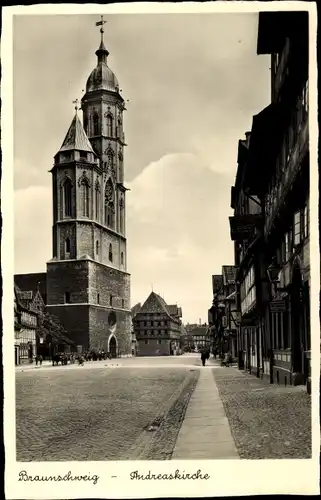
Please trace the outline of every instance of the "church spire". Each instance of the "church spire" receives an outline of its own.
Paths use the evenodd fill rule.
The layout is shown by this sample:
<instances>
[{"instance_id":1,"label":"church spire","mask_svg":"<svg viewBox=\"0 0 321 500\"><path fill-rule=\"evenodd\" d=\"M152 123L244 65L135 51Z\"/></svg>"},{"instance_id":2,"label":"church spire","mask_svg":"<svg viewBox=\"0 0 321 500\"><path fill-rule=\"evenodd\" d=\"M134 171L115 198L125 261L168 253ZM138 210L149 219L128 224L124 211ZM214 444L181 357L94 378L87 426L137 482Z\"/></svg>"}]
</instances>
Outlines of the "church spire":
<instances>
[{"instance_id":1,"label":"church spire","mask_svg":"<svg viewBox=\"0 0 321 500\"><path fill-rule=\"evenodd\" d=\"M96 27L100 25L101 40L100 45L96 53L98 60L98 64L103 63L107 64L107 58L109 54L109 52L106 48L104 44L104 30L103 26L107 21L104 20L102 14L101 19L101 20L95 23Z\"/></svg>"}]
</instances>

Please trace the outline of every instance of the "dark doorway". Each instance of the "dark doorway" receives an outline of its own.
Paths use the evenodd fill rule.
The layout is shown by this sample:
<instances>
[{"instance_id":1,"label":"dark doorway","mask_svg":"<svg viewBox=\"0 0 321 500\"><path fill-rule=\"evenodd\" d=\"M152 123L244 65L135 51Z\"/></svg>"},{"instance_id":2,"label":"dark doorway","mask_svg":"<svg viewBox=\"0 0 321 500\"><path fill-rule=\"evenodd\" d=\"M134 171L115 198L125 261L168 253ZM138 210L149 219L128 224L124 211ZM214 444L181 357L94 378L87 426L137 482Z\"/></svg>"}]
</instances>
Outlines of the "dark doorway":
<instances>
[{"instance_id":1,"label":"dark doorway","mask_svg":"<svg viewBox=\"0 0 321 500\"><path fill-rule=\"evenodd\" d=\"M114 336L113 335L110 339L109 344L109 352L112 358L116 358L117 356L117 345L116 340Z\"/></svg>"},{"instance_id":2,"label":"dark doorway","mask_svg":"<svg viewBox=\"0 0 321 500\"><path fill-rule=\"evenodd\" d=\"M291 296L292 326L292 345L293 367L293 372L303 374L304 372L304 352L306 348L305 344L304 323L304 314L303 291L303 286L301 272L299 267L297 264L293 271Z\"/></svg>"}]
</instances>

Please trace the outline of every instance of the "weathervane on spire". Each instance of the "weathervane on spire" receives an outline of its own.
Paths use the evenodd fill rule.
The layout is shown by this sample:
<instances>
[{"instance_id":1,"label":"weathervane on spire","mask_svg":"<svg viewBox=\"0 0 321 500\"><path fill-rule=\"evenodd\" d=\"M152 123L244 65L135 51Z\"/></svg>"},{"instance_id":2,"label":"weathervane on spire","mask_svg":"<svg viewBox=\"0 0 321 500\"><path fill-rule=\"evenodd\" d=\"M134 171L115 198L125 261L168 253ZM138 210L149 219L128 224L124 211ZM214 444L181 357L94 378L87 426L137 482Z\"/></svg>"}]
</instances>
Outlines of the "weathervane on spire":
<instances>
[{"instance_id":1,"label":"weathervane on spire","mask_svg":"<svg viewBox=\"0 0 321 500\"><path fill-rule=\"evenodd\" d=\"M101 15L101 20L95 23L96 27L99 26L101 26L100 30L101 36L101 42L103 42L103 38L104 30L103 26L107 21L106 22L103 18L103 15Z\"/></svg>"}]
</instances>

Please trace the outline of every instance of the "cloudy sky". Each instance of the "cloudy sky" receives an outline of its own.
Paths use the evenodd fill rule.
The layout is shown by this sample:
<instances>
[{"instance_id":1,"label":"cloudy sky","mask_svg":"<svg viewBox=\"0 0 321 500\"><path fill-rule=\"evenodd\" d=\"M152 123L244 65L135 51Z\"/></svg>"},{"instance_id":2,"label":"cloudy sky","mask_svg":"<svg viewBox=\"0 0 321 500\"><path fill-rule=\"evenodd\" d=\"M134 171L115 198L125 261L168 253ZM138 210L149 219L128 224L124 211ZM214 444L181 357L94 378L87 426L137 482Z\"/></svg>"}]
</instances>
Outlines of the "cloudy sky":
<instances>
[{"instance_id":1,"label":"cloudy sky","mask_svg":"<svg viewBox=\"0 0 321 500\"><path fill-rule=\"evenodd\" d=\"M230 188L235 178L238 141L251 126L252 116L269 104L270 81L269 56L256 56L258 14L181 14L107 15L105 43L110 53L108 64L117 76L125 98L129 100L124 126L128 145L125 152L126 183L130 190L127 200L128 269L132 276L132 305L145 300L152 287L170 303L182 305L184 322L207 321L207 312L212 300L211 275L220 273L222 265L233 264L233 247L229 236ZM15 273L45 271L45 262L51 258L52 213L51 176L48 172L52 165L53 157L60 147L74 114L72 100L81 97L88 76L97 63L95 53L100 41L99 30L94 26L97 16L20 16L14 19L14 170L15 194Z\"/></svg>"}]
</instances>

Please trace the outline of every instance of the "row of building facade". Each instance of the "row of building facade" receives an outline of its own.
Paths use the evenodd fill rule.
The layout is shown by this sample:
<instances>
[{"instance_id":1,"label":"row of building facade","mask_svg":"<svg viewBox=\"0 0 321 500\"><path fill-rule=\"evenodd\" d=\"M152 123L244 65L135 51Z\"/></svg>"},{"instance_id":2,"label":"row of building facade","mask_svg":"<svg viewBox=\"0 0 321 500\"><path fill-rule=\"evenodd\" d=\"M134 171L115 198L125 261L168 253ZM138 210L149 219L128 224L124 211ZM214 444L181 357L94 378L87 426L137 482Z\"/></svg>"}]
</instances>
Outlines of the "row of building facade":
<instances>
[{"instance_id":1,"label":"row of building facade","mask_svg":"<svg viewBox=\"0 0 321 500\"><path fill-rule=\"evenodd\" d=\"M234 266L226 266L234 269L234 279L230 290L224 290L223 276L213 276L213 305L209 311L211 326L209 332L213 343L215 338L228 340L228 346L241 369L245 369L257 376L269 379L271 383L294 384L306 384L310 388L310 248L309 215L309 142L308 69L308 13L298 12L264 12L259 14L257 53L271 55L271 103L253 118L252 128L238 144L237 168L235 183L231 190L231 207L235 213L229 218L231 238L234 243Z\"/></svg>"},{"instance_id":2,"label":"row of building facade","mask_svg":"<svg viewBox=\"0 0 321 500\"><path fill-rule=\"evenodd\" d=\"M21 275L17 275L14 285L14 357L15 365L29 363L33 363L37 357L42 356L42 359L50 359L59 352L75 352L77 348L66 334L63 327L56 318L47 312L45 302L41 293L40 284L35 284L34 288L30 287L30 274L27 281L21 279ZM17 281L21 285L23 289L18 286Z\"/></svg>"},{"instance_id":3,"label":"row of building facade","mask_svg":"<svg viewBox=\"0 0 321 500\"><path fill-rule=\"evenodd\" d=\"M182 309L176 305L168 305L160 295L152 291L142 306L138 304L132 308L133 335L136 342L136 355L141 356L153 356L174 355L179 353L181 348L182 324Z\"/></svg>"}]
</instances>

